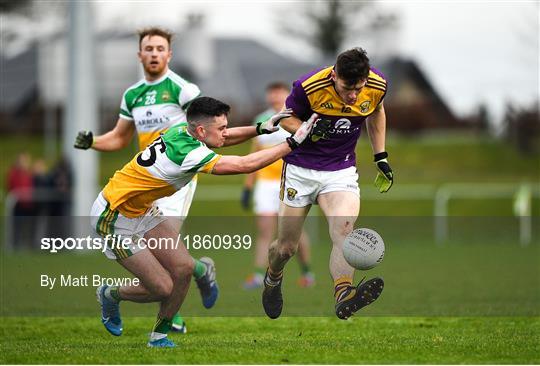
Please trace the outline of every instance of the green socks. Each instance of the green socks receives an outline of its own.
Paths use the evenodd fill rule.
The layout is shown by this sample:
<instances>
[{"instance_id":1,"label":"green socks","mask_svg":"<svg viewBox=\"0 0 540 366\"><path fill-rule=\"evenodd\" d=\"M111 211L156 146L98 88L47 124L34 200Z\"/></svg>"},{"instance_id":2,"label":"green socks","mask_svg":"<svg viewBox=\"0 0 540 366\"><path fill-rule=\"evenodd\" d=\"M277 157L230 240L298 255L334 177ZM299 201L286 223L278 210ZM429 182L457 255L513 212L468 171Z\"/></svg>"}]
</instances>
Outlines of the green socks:
<instances>
[{"instance_id":1,"label":"green socks","mask_svg":"<svg viewBox=\"0 0 540 366\"><path fill-rule=\"evenodd\" d=\"M195 263L194 271L193 272L193 277L194 275L195 279L199 279L205 275L206 274L206 270L207 268L205 264L199 260L198 259L194 259Z\"/></svg>"}]
</instances>

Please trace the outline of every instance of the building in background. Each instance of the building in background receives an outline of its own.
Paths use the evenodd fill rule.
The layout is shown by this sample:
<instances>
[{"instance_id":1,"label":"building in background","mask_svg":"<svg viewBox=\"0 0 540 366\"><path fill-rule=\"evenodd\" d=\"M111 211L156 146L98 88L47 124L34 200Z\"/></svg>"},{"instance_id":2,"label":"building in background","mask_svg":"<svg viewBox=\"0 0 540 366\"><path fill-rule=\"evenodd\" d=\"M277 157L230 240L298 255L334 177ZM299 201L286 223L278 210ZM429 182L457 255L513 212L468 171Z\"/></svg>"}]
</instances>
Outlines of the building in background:
<instances>
[{"instance_id":1,"label":"building in background","mask_svg":"<svg viewBox=\"0 0 540 366\"><path fill-rule=\"evenodd\" d=\"M264 86L273 80L293 81L300 76L321 65L302 62L280 54L255 40L247 38L213 38L208 35L200 18L194 16L189 19L187 30L179 30L173 43L173 57L171 68L200 86L204 94L224 100L232 106L232 124L247 124L264 105ZM3 96L0 102L0 132L40 132L51 125L57 130L60 126L61 115L67 95L67 44L65 35L58 33L35 44L12 59L1 56L0 62L1 92ZM374 56L372 63L385 74L390 82L390 88L385 100L385 106L392 121L389 129L407 132L425 129L461 127L465 126L451 111L414 60L401 59L387 52ZM116 120L122 91L142 76L135 54L138 48L138 40L135 34L130 32L104 32L96 35L97 84L101 128L105 130L113 125ZM48 118L54 122L43 123Z\"/></svg>"}]
</instances>

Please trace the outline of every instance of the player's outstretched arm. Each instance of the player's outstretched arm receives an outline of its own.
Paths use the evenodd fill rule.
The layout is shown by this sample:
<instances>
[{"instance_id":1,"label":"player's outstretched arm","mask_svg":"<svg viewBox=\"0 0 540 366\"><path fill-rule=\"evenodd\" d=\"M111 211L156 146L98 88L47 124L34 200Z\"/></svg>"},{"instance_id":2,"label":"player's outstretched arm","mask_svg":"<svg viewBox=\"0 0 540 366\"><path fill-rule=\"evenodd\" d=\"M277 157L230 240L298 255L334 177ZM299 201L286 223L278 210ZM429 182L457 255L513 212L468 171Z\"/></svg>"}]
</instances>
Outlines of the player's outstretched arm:
<instances>
[{"instance_id":1,"label":"player's outstretched arm","mask_svg":"<svg viewBox=\"0 0 540 366\"><path fill-rule=\"evenodd\" d=\"M227 136L223 146L229 146L238 144L256 136L257 136L256 127L254 126L246 126L244 127L235 127L227 129Z\"/></svg>"},{"instance_id":2,"label":"player's outstretched arm","mask_svg":"<svg viewBox=\"0 0 540 366\"><path fill-rule=\"evenodd\" d=\"M264 150L258 151L245 156L222 156L218 161L212 170L212 174L219 175L229 175L236 174L251 173L268 165L280 159L299 146L310 134L318 114L313 114L309 120L303 123L293 136L287 138L285 142Z\"/></svg>"},{"instance_id":3,"label":"player's outstretched arm","mask_svg":"<svg viewBox=\"0 0 540 366\"><path fill-rule=\"evenodd\" d=\"M285 109L275 114L266 121L258 123L256 126L242 127L231 128L227 130L228 135L225 141L224 146L229 146L238 144L258 135L265 134L269 134L275 132L279 129L278 125L282 119L286 118L291 116L293 110Z\"/></svg>"},{"instance_id":4,"label":"player's outstretched arm","mask_svg":"<svg viewBox=\"0 0 540 366\"><path fill-rule=\"evenodd\" d=\"M291 152L292 150L288 143L283 143L276 145L271 148L260 151L244 156L225 155L220 158L212 170L212 174L219 175L230 175L251 173L268 165L276 161Z\"/></svg>"},{"instance_id":5,"label":"player's outstretched arm","mask_svg":"<svg viewBox=\"0 0 540 366\"><path fill-rule=\"evenodd\" d=\"M119 150L127 146L130 142L135 132L135 126L133 122L125 119L119 118L114 129L100 136L93 136L92 131L81 131L79 132L75 142L74 147L80 149L87 149L92 148L98 151L114 151Z\"/></svg>"}]
</instances>

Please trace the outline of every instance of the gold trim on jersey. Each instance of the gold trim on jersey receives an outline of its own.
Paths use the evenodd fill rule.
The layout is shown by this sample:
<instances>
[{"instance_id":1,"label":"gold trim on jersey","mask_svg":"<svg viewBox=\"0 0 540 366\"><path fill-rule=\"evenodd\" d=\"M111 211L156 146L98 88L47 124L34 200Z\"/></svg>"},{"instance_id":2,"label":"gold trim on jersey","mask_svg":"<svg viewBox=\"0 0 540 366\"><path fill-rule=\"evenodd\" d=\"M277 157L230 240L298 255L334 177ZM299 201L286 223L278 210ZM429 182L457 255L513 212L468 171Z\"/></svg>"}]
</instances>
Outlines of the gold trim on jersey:
<instances>
[{"instance_id":1,"label":"gold trim on jersey","mask_svg":"<svg viewBox=\"0 0 540 366\"><path fill-rule=\"evenodd\" d=\"M386 81L374 72L370 71L367 84L361 91L358 97L357 102L353 105L346 105L337 93L332 83L330 84L320 84L309 93L306 94L312 110L321 115L333 116L347 118L347 117L368 116L374 112L376 108L384 97L386 92ZM330 68L325 71L330 71Z\"/></svg>"},{"instance_id":2,"label":"gold trim on jersey","mask_svg":"<svg viewBox=\"0 0 540 366\"><path fill-rule=\"evenodd\" d=\"M209 174L211 173L214 167L221 157L221 155L216 154L212 160L211 160L200 169L199 172Z\"/></svg>"},{"instance_id":3,"label":"gold trim on jersey","mask_svg":"<svg viewBox=\"0 0 540 366\"><path fill-rule=\"evenodd\" d=\"M164 133L168 130L168 126L167 128L163 128L155 131L143 132L138 132L139 150L142 151L151 143L157 138L159 137L161 133Z\"/></svg>"},{"instance_id":4,"label":"gold trim on jersey","mask_svg":"<svg viewBox=\"0 0 540 366\"><path fill-rule=\"evenodd\" d=\"M139 166L134 158L125 166L120 170L115 173L103 190L103 195L110 204L111 209L117 209L124 217L133 218L143 215L152 205L153 201L159 198L173 194L177 189L166 182L152 175L143 167Z\"/></svg>"},{"instance_id":5,"label":"gold trim on jersey","mask_svg":"<svg viewBox=\"0 0 540 366\"><path fill-rule=\"evenodd\" d=\"M287 163L285 162L284 161L281 174L280 189L280 194L279 192L280 200L283 201L284 199L284 194L286 177L286 173Z\"/></svg>"}]
</instances>

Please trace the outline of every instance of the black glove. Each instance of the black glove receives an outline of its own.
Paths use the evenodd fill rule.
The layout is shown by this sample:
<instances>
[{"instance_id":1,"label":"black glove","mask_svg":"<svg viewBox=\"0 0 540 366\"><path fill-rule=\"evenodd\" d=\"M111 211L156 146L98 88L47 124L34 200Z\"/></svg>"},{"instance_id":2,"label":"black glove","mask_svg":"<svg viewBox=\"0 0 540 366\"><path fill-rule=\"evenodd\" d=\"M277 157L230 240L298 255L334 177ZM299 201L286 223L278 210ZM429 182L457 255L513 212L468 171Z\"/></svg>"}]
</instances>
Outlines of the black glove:
<instances>
[{"instance_id":1,"label":"black glove","mask_svg":"<svg viewBox=\"0 0 540 366\"><path fill-rule=\"evenodd\" d=\"M241 197L241 205L244 210L249 210L250 206L251 196L251 192L252 192L250 188L244 187Z\"/></svg>"},{"instance_id":2,"label":"black glove","mask_svg":"<svg viewBox=\"0 0 540 366\"><path fill-rule=\"evenodd\" d=\"M322 138L322 139L326 139L328 130L330 129L332 124L330 120L326 119L318 119L320 120L316 121L311 133L311 139L314 143L315 142Z\"/></svg>"},{"instance_id":3,"label":"black glove","mask_svg":"<svg viewBox=\"0 0 540 366\"><path fill-rule=\"evenodd\" d=\"M90 131L80 131L77 136L74 145L75 148L80 149L86 150L90 148L93 144L93 133Z\"/></svg>"},{"instance_id":4,"label":"black glove","mask_svg":"<svg viewBox=\"0 0 540 366\"><path fill-rule=\"evenodd\" d=\"M390 189L393 184L393 172L389 165L387 160L388 154L387 152L382 152L374 155L374 161L376 165L378 172L374 184L379 189L380 193L385 193Z\"/></svg>"}]
</instances>

